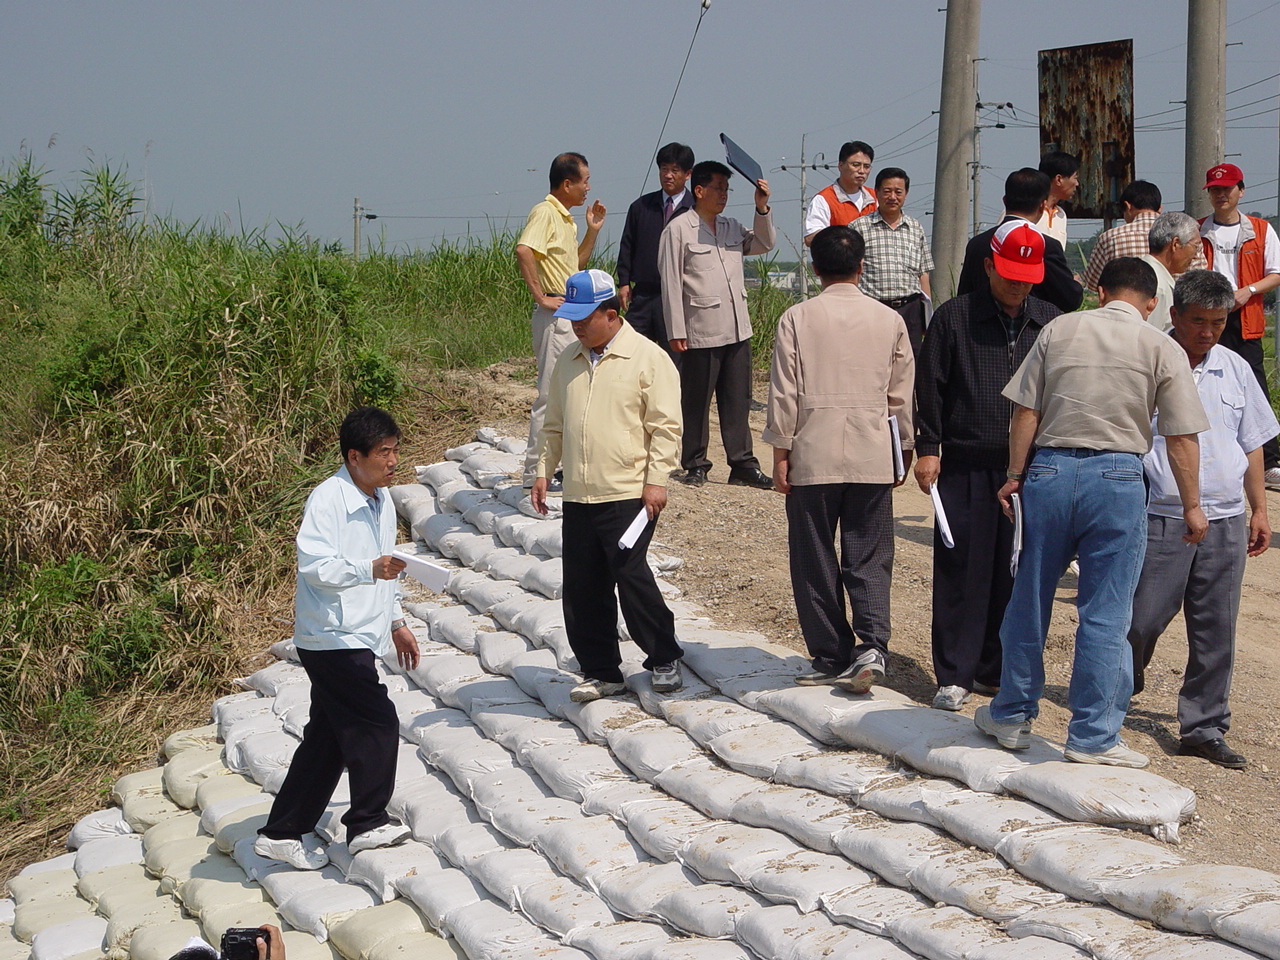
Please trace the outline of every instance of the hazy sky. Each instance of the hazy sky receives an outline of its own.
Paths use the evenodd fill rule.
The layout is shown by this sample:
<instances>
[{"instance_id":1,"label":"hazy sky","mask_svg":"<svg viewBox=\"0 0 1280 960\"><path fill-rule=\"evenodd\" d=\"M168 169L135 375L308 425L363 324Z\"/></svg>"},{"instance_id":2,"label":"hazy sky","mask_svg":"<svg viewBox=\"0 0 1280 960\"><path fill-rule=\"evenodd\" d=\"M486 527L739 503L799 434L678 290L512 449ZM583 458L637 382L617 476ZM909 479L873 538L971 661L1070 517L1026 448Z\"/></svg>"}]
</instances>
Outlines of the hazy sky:
<instances>
[{"instance_id":1,"label":"hazy sky","mask_svg":"<svg viewBox=\"0 0 1280 960\"><path fill-rule=\"evenodd\" d=\"M618 237L626 207L639 192L699 11L699 0L540 0L335 2L131 0L107 2L5 0L0 81L0 161L12 160L24 145L61 180L94 158L124 165L146 188L153 210L185 221L225 217L252 227L300 223L315 236L350 243L353 197L381 218L364 229L401 250L488 229L487 218L516 227L545 190L549 159L565 148L584 152L592 165L592 193L609 207L605 238ZM833 163L844 139L861 138L877 146L876 164L903 165L914 177L908 209L929 227L945 13L943 0L711 0L663 140L690 142L700 158L721 158L718 134L724 131L760 159L773 186L783 251L799 237L799 180L777 166L798 161L803 133L810 155L822 150ZM983 131L983 219L996 217L1004 175L1038 157L1036 50L1132 37L1135 48L1135 106L1138 120L1137 175L1158 182L1172 206L1181 206L1183 143L1177 100L1185 98L1185 0L984 0L982 11L980 89L983 100L1012 101L1030 127ZM1227 150L1247 173L1246 209L1276 211L1280 1L1230 0L1227 90L1268 79L1228 96ZM751 198L741 183L731 202L744 211ZM810 195L833 177L811 172ZM1088 237L1097 225L1079 224L1072 239Z\"/></svg>"}]
</instances>

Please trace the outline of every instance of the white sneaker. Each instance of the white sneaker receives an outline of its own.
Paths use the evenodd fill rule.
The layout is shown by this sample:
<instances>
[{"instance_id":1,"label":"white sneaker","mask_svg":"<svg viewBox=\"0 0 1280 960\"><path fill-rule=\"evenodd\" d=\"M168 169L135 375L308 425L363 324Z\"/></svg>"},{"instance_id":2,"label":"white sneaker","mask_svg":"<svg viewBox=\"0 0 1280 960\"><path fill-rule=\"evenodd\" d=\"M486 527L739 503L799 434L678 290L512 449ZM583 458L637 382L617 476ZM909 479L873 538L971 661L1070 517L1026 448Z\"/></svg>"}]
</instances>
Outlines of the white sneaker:
<instances>
[{"instance_id":1,"label":"white sneaker","mask_svg":"<svg viewBox=\"0 0 1280 960\"><path fill-rule=\"evenodd\" d=\"M276 840L259 835L254 842L253 851L262 857L287 863L299 870L315 870L323 868L329 861L327 853L318 846L318 837L315 844L309 844L297 839L288 839Z\"/></svg>"},{"instance_id":2,"label":"white sneaker","mask_svg":"<svg viewBox=\"0 0 1280 960\"><path fill-rule=\"evenodd\" d=\"M971 698L970 690L958 685L947 685L939 688L932 703L932 708L950 711L956 711Z\"/></svg>"},{"instance_id":3,"label":"white sneaker","mask_svg":"<svg viewBox=\"0 0 1280 960\"><path fill-rule=\"evenodd\" d=\"M372 849L396 846L405 842L411 837L411 831L407 826L394 822L390 822L381 826L362 833L348 841L348 851L353 855Z\"/></svg>"},{"instance_id":4,"label":"white sneaker","mask_svg":"<svg viewBox=\"0 0 1280 960\"><path fill-rule=\"evenodd\" d=\"M657 693L670 693L681 689L683 684L680 666L678 661L667 664L656 665L652 671L651 682L652 689Z\"/></svg>"},{"instance_id":5,"label":"white sneaker","mask_svg":"<svg viewBox=\"0 0 1280 960\"><path fill-rule=\"evenodd\" d=\"M610 682L594 679L588 679L572 688L570 695L570 701L578 703L584 703L621 693L626 689L624 683Z\"/></svg>"},{"instance_id":6,"label":"white sneaker","mask_svg":"<svg viewBox=\"0 0 1280 960\"><path fill-rule=\"evenodd\" d=\"M856 694L867 694L874 685L882 684L885 678L887 665L884 655L877 650L869 650L854 660L850 668L836 679L835 685L848 692Z\"/></svg>"},{"instance_id":7,"label":"white sneaker","mask_svg":"<svg viewBox=\"0 0 1280 960\"><path fill-rule=\"evenodd\" d=\"M1107 765L1140 769L1148 766L1150 760L1147 756L1127 747L1121 739L1114 746L1105 751L1089 753L1069 748L1064 749L1064 758L1069 761L1081 763Z\"/></svg>"},{"instance_id":8,"label":"white sneaker","mask_svg":"<svg viewBox=\"0 0 1280 960\"><path fill-rule=\"evenodd\" d=\"M1018 723L999 723L991 717L989 704L983 704L975 710L974 725L979 731L993 737L1006 749L1015 750L1027 749L1030 745L1031 720Z\"/></svg>"},{"instance_id":9,"label":"white sneaker","mask_svg":"<svg viewBox=\"0 0 1280 960\"><path fill-rule=\"evenodd\" d=\"M1280 490L1280 467L1273 467L1265 470L1264 475L1264 483L1267 488L1275 490Z\"/></svg>"}]
</instances>

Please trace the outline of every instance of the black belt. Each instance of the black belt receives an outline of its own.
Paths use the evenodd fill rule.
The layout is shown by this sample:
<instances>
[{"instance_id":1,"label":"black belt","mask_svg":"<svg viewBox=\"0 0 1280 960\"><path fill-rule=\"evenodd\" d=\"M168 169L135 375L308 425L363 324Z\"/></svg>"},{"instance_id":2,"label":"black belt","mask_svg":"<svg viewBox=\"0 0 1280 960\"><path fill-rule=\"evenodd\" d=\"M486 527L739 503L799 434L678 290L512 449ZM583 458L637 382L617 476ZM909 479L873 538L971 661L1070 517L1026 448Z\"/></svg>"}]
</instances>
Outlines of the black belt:
<instances>
[{"instance_id":1,"label":"black belt","mask_svg":"<svg viewBox=\"0 0 1280 960\"><path fill-rule=\"evenodd\" d=\"M633 282L631 285L633 295L658 295L662 292L660 283L642 282Z\"/></svg>"},{"instance_id":2,"label":"black belt","mask_svg":"<svg viewBox=\"0 0 1280 960\"><path fill-rule=\"evenodd\" d=\"M913 302L923 297L923 292L918 292L904 297L881 299L877 298L881 303L892 308L896 308Z\"/></svg>"}]
</instances>

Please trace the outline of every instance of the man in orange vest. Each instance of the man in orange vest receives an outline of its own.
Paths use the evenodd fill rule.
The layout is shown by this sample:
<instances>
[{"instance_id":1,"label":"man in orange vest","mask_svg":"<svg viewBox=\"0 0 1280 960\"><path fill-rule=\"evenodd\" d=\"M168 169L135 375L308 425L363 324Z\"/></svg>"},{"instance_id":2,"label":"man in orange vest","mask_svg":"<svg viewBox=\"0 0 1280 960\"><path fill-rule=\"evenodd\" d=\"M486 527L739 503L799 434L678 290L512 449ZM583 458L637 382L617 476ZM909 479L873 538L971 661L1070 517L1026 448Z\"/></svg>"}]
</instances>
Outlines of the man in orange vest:
<instances>
[{"instance_id":1,"label":"man in orange vest","mask_svg":"<svg viewBox=\"0 0 1280 960\"><path fill-rule=\"evenodd\" d=\"M839 154L839 177L836 182L818 193L811 202L805 221L805 245L809 246L814 235L828 226L845 225L878 209L875 192L865 186L874 158L874 149L867 143L857 140L844 143Z\"/></svg>"},{"instance_id":2,"label":"man in orange vest","mask_svg":"<svg viewBox=\"0 0 1280 960\"><path fill-rule=\"evenodd\" d=\"M1230 162L1211 167L1206 176L1206 185L1214 210L1213 216L1200 220L1200 230L1204 252L1209 268L1225 277L1235 290L1235 308L1230 312L1219 343L1243 357L1249 364L1268 399L1270 395L1263 360L1262 340L1265 333L1264 297L1266 293L1280 285L1280 239L1265 219L1241 214L1238 207L1244 192L1244 180L1241 168ZM1280 446L1273 437L1263 448L1266 485L1280 490Z\"/></svg>"}]
</instances>

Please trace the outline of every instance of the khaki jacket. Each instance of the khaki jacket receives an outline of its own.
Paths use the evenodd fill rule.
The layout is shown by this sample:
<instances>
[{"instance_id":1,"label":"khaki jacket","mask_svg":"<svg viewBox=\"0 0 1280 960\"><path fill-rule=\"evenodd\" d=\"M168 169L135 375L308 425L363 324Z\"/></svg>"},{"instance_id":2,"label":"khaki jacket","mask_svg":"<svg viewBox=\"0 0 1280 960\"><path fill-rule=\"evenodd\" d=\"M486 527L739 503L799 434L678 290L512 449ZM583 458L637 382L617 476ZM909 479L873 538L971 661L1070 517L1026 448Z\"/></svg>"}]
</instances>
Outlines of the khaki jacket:
<instances>
[{"instance_id":1,"label":"khaki jacket","mask_svg":"<svg viewBox=\"0 0 1280 960\"><path fill-rule=\"evenodd\" d=\"M660 238L658 263L662 284L663 305L670 339L687 339L689 349L716 347L740 342L753 336L748 312L742 257L769 252L774 246L775 234L771 213L755 216L753 230L749 231L737 220L722 216L717 217L715 234L710 231L694 209L672 217Z\"/></svg>"},{"instance_id":2,"label":"khaki jacket","mask_svg":"<svg viewBox=\"0 0 1280 960\"><path fill-rule=\"evenodd\" d=\"M797 485L836 483L894 483L894 464L888 417L896 414L903 451L913 449L912 399L916 367L905 324L897 312L862 293L854 283L834 283L816 297L788 309L779 320L772 359L765 442L790 451L788 480Z\"/></svg>"},{"instance_id":3,"label":"khaki jacket","mask_svg":"<svg viewBox=\"0 0 1280 960\"><path fill-rule=\"evenodd\" d=\"M640 498L646 483L666 487L669 474L677 468L682 429L679 375L665 351L625 322L593 369L584 346L577 341L561 353L552 372L544 424L538 439L537 477L551 478L558 464L563 467L563 499L581 504Z\"/></svg>"}]
</instances>

